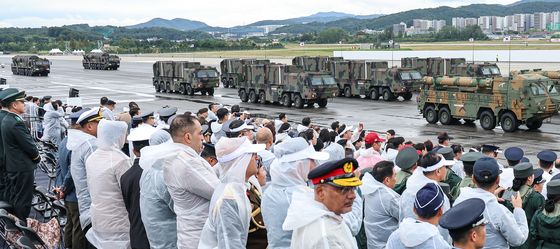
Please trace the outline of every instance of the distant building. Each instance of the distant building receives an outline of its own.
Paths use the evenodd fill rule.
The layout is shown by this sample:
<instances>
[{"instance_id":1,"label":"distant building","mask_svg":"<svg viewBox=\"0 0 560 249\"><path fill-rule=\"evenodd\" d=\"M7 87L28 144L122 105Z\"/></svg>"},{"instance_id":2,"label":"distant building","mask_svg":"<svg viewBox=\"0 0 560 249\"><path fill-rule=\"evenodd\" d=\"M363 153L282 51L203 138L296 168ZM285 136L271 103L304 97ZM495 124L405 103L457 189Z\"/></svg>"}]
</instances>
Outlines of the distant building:
<instances>
[{"instance_id":1,"label":"distant building","mask_svg":"<svg viewBox=\"0 0 560 249\"><path fill-rule=\"evenodd\" d=\"M406 23L402 22L398 24L393 24L393 35L395 36L404 35L406 32L407 27Z\"/></svg>"}]
</instances>

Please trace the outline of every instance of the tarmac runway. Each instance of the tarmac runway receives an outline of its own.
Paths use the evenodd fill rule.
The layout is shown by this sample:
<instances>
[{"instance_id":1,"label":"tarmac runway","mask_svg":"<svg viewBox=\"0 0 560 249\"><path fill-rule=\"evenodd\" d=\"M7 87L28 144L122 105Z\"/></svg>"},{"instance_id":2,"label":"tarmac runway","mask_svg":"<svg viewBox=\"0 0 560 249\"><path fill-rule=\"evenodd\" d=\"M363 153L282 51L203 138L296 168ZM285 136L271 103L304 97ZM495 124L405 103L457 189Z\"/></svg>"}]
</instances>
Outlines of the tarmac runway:
<instances>
[{"instance_id":1,"label":"tarmac runway","mask_svg":"<svg viewBox=\"0 0 560 249\"><path fill-rule=\"evenodd\" d=\"M244 103L240 101L235 89L217 88L214 96L185 96L177 94L164 94L156 93L151 83L152 65L156 58L144 57L124 57L118 71L83 70L80 57L48 57L52 61L51 74L47 77L32 77L12 75L10 68L11 56L3 55L0 59L0 64L5 64L6 68L0 68L0 77L6 78L9 85L26 91L28 95L40 97L50 95L65 102L71 87L79 90L85 106L98 106L100 97L105 96L117 102L117 111L122 111L129 101L136 101L143 111L154 111L166 105L179 107L179 112L191 111L195 112L213 102L229 105L239 104L243 110L248 110L254 116L272 119L277 117L279 113L287 113L289 121L300 122L303 117L309 116L314 124L329 126L332 121L338 120L342 123L355 126L360 122L364 122L366 130L382 132L392 128L401 136L416 143L429 139L437 144L437 132L446 131L454 138L451 143L459 143L468 148L472 146L488 143L497 145L504 149L511 146L518 146L524 149L532 162L536 163L535 156L540 150L549 149L560 153L560 118L557 116L545 121L541 129L536 131L528 131L525 126L513 133L504 133L499 126L491 131L482 130L477 120L474 125L452 125L448 126L428 124L418 112L414 96L411 101L386 102L382 100L375 101L355 98L350 99L341 97L330 100L326 108L317 107L300 109L271 105ZM221 58L194 59L204 64L218 67ZM275 62L290 63L287 59L275 60ZM520 65L529 68L538 68L538 65Z\"/></svg>"}]
</instances>

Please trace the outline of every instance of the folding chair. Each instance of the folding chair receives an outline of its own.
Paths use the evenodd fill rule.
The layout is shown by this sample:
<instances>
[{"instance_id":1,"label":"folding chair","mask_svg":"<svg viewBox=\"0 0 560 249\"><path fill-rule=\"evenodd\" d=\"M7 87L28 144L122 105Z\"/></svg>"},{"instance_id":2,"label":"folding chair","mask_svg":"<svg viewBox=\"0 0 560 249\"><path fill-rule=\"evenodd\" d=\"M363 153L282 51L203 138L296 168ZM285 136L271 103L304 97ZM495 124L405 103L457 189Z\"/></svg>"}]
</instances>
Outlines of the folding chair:
<instances>
[{"instance_id":1,"label":"folding chair","mask_svg":"<svg viewBox=\"0 0 560 249\"><path fill-rule=\"evenodd\" d=\"M48 249L46 245L41 238L37 235L35 231L25 225L23 221L20 221L15 223L16 225L22 233L24 237L26 237L30 240L31 244L35 246L34 248L39 248Z\"/></svg>"}]
</instances>

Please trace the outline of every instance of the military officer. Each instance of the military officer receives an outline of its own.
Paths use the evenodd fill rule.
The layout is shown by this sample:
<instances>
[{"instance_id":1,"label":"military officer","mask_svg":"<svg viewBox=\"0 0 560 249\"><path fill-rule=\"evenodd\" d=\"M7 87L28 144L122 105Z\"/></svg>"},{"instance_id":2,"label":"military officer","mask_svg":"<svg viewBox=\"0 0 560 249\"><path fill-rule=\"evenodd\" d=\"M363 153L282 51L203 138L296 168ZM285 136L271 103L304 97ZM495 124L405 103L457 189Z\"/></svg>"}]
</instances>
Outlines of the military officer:
<instances>
[{"instance_id":1,"label":"military officer","mask_svg":"<svg viewBox=\"0 0 560 249\"><path fill-rule=\"evenodd\" d=\"M159 119L156 124L157 127L160 128L169 128L168 120L177 113L177 107L164 107L156 112L158 115L158 119Z\"/></svg>"},{"instance_id":2,"label":"military officer","mask_svg":"<svg viewBox=\"0 0 560 249\"><path fill-rule=\"evenodd\" d=\"M25 114L25 108L24 99L26 95L24 91L19 91L6 95L2 100L2 104L8 108L8 112L2 121L1 128L3 150L9 187L9 202L14 208L14 213L19 219L24 220L29 216L33 194L34 178L34 172L40 159L39 152L28 129L25 125L20 115Z\"/></svg>"},{"instance_id":3,"label":"military officer","mask_svg":"<svg viewBox=\"0 0 560 249\"><path fill-rule=\"evenodd\" d=\"M463 167L465 174L465 179L464 177L459 185L459 188L468 187L475 188L476 186L473 182L472 178L473 172L474 163L480 158L484 156L482 153L478 152L467 152L461 157L461 161L463 161Z\"/></svg>"},{"instance_id":4,"label":"military officer","mask_svg":"<svg viewBox=\"0 0 560 249\"><path fill-rule=\"evenodd\" d=\"M9 196L6 194L8 186L7 179L5 162L3 150L2 139L1 132L0 134L0 201L8 201ZM18 90L14 88L8 88L0 91L0 100L8 95L13 94L18 92ZM4 118L8 113L8 105L3 106L0 110L0 124Z\"/></svg>"},{"instance_id":5,"label":"military officer","mask_svg":"<svg viewBox=\"0 0 560 249\"><path fill-rule=\"evenodd\" d=\"M542 176L546 181L550 181L552 177L557 174L556 173L557 169L554 167L554 163L557 158L557 154L552 151L548 150L543 150L545 151L542 151L537 154L537 158L539 159L539 163L538 163L540 167L544 172ZM542 191L542 195L546 198L547 198L547 187L545 187Z\"/></svg>"},{"instance_id":6,"label":"military officer","mask_svg":"<svg viewBox=\"0 0 560 249\"><path fill-rule=\"evenodd\" d=\"M449 211L445 212L439 221L439 225L449 231L450 236L453 240L453 248L460 249L480 249L484 247L486 236L485 227L487 223L483 214L486 206L483 200L477 198L473 198L467 200L452 207Z\"/></svg>"},{"instance_id":7,"label":"military officer","mask_svg":"<svg viewBox=\"0 0 560 249\"><path fill-rule=\"evenodd\" d=\"M530 234L536 241L534 248L541 249L547 249L560 248L560 179L554 179L547 184L548 194L548 199L545 204L544 209L537 212L532 220L531 225Z\"/></svg>"},{"instance_id":8,"label":"military officer","mask_svg":"<svg viewBox=\"0 0 560 249\"><path fill-rule=\"evenodd\" d=\"M411 147L407 147L398 152L395 161L396 164L401 170L397 172L396 179L396 183L393 190L399 194L402 194L405 190L407 181L417 167L417 163L419 158L417 151Z\"/></svg>"},{"instance_id":9,"label":"military officer","mask_svg":"<svg viewBox=\"0 0 560 249\"><path fill-rule=\"evenodd\" d=\"M451 168L451 166L445 166L448 168L447 172L447 176L443 182L448 184L450 188L450 192L449 193L452 198L450 199L455 199L459 194L459 186L462 180ZM438 150L437 153L443 155L445 159L446 160L455 162L454 157L455 155L452 148L448 147L443 147Z\"/></svg>"},{"instance_id":10,"label":"military officer","mask_svg":"<svg viewBox=\"0 0 560 249\"><path fill-rule=\"evenodd\" d=\"M524 154L523 150L517 147L509 147L504 151L504 155L507 161L508 161L508 165L511 167L513 167L519 163L520 163L521 159L523 159Z\"/></svg>"}]
</instances>

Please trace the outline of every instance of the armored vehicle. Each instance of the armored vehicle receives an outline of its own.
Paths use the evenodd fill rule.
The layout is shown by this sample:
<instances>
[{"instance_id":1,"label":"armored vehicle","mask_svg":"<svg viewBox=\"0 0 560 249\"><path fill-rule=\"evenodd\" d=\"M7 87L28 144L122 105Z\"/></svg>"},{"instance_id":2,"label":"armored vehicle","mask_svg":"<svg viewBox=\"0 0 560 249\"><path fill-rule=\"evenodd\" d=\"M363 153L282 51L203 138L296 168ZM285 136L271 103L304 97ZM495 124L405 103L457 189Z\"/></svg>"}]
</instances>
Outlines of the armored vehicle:
<instances>
[{"instance_id":1,"label":"armored vehicle","mask_svg":"<svg viewBox=\"0 0 560 249\"><path fill-rule=\"evenodd\" d=\"M541 69L535 69L533 70L524 70L514 71L513 70L512 75L525 74L536 74L544 76L550 78L555 84L558 91L558 87L560 87L560 71L544 71Z\"/></svg>"},{"instance_id":2,"label":"armored vehicle","mask_svg":"<svg viewBox=\"0 0 560 249\"><path fill-rule=\"evenodd\" d=\"M157 92L178 93L185 95L194 95L195 92L199 92L204 96L207 92L209 96L214 94L214 88L219 86L219 74L215 67L202 66L199 62L177 61L158 61L153 64L153 84Z\"/></svg>"},{"instance_id":3,"label":"armored vehicle","mask_svg":"<svg viewBox=\"0 0 560 249\"><path fill-rule=\"evenodd\" d=\"M377 100L381 95L385 101L391 101L396 100L400 95L405 100L410 100L413 95L413 91L420 88L420 86L423 82L422 76L416 69L406 68L400 68L395 67L387 69L374 69L371 74L371 80L366 86L368 90L366 97Z\"/></svg>"},{"instance_id":4,"label":"armored vehicle","mask_svg":"<svg viewBox=\"0 0 560 249\"><path fill-rule=\"evenodd\" d=\"M372 75L372 70L379 69L387 69L387 62L369 62L358 60L342 60L338 61L330 61L328 67L330 74L334 77L338 84L340 94L349 97L364 95L368 97L371 89Z\"/></svg>"},{"instance_id":5,"label":"armored vehicle","mask_svg":"<svg viewBox=\"0 0 560 249\"><path fill-rule=\"evenodd\" d=\"M558 113L558 93L555 88L551 88L552 82L549 78L534 74L520 74L510 78L501 77L489 78L455 77L425 77L425 84L418 97L418 109L428 123L440 122L445 125L457 123L459 118L469 123L479 120L482 127L487 130L493 130L498 123L505 132L513 132L523 123L530 129L537 129L541 127L544 119Z\"/></svg>"},{"instance_id":6,"label":"armored vehicle","mask_svg":"<svg viewBox=\"0 0 560 249\"><path fill-rule=\"evenodd\" d=\"M401 67L406 68L414 68L418 70L423 76L431 76L433 77L449 75L452 68L457 65L466 63L466 60L463 58L450 58L432 57L426 58L410 57L401 58Z\"/></svg>"},{"instance_id":7,"label":"armored vehicle","mask_svg":"<svg viewBox=\"0 0 560 249\"><path fill-rule=\"evenodd\" d=\"M23 56L17 55L12 58L11 71L12 69L13 74L19 75L32 76L47 76L50 72L50 67L51 63L48 59L44 58L40 58L35 55L27 56Z\"/></svg>"},{"instance_id":8,"label":"armored vehicle","mask_svg":"<svg viewBox=\"0 0 560 249\"><path fill-rule=\"evenodd\" d=\"M117 70L120 65L120 58L116 55L111 55L107 53L89 53L85 55L84 54L82 62L84 69L107 70Z\"/></svg>"},{"instance_id":9,"label":"armored vehicle","mask_svg":"<svg viewBox=\"0 0 560 249\"><path fill-rule=\"evenodd\" d=\"M326 72L331 71L329 62L334 61L341 61L344 59L341 57L317 56L309 57L311 56L299 56L292 59L292 65L294 65L303 68L304 71L309 72Z\"/></svg>"},{"instance_id":10,"label":"armored vehicle","mask_svg":"<svg viewBox=\"0 0 560 249\"><path fill-rule=\"evenodd\" d=\"M221 61L220 66L221 76L220 74L221 81L225 89L229 87L234 88L242 81L245 81L244 75L242 71L244 65L249 64L267 64L271 62L269 60L251 59L225 59Z\"/></svg>"},{"instance_id":11,"label":"armored vehicle","mask_svg":"<svg viewBox=\"0 0 560 249\"><path fill-rule=\"evenodd\" d=\"M257 64L245 65L243 69L247 81L240 82L238 91L241 101L255 103L274 103L283 105L289 107L293 105L298 108L303 108L305 105L312 106L316 103L321 107L326 107L329 98L337 96L338 88L334 78L327 73L319 72L306 72L301 68L291 65L270 63L266 64Z\"/></svg>"}]
</instances>

